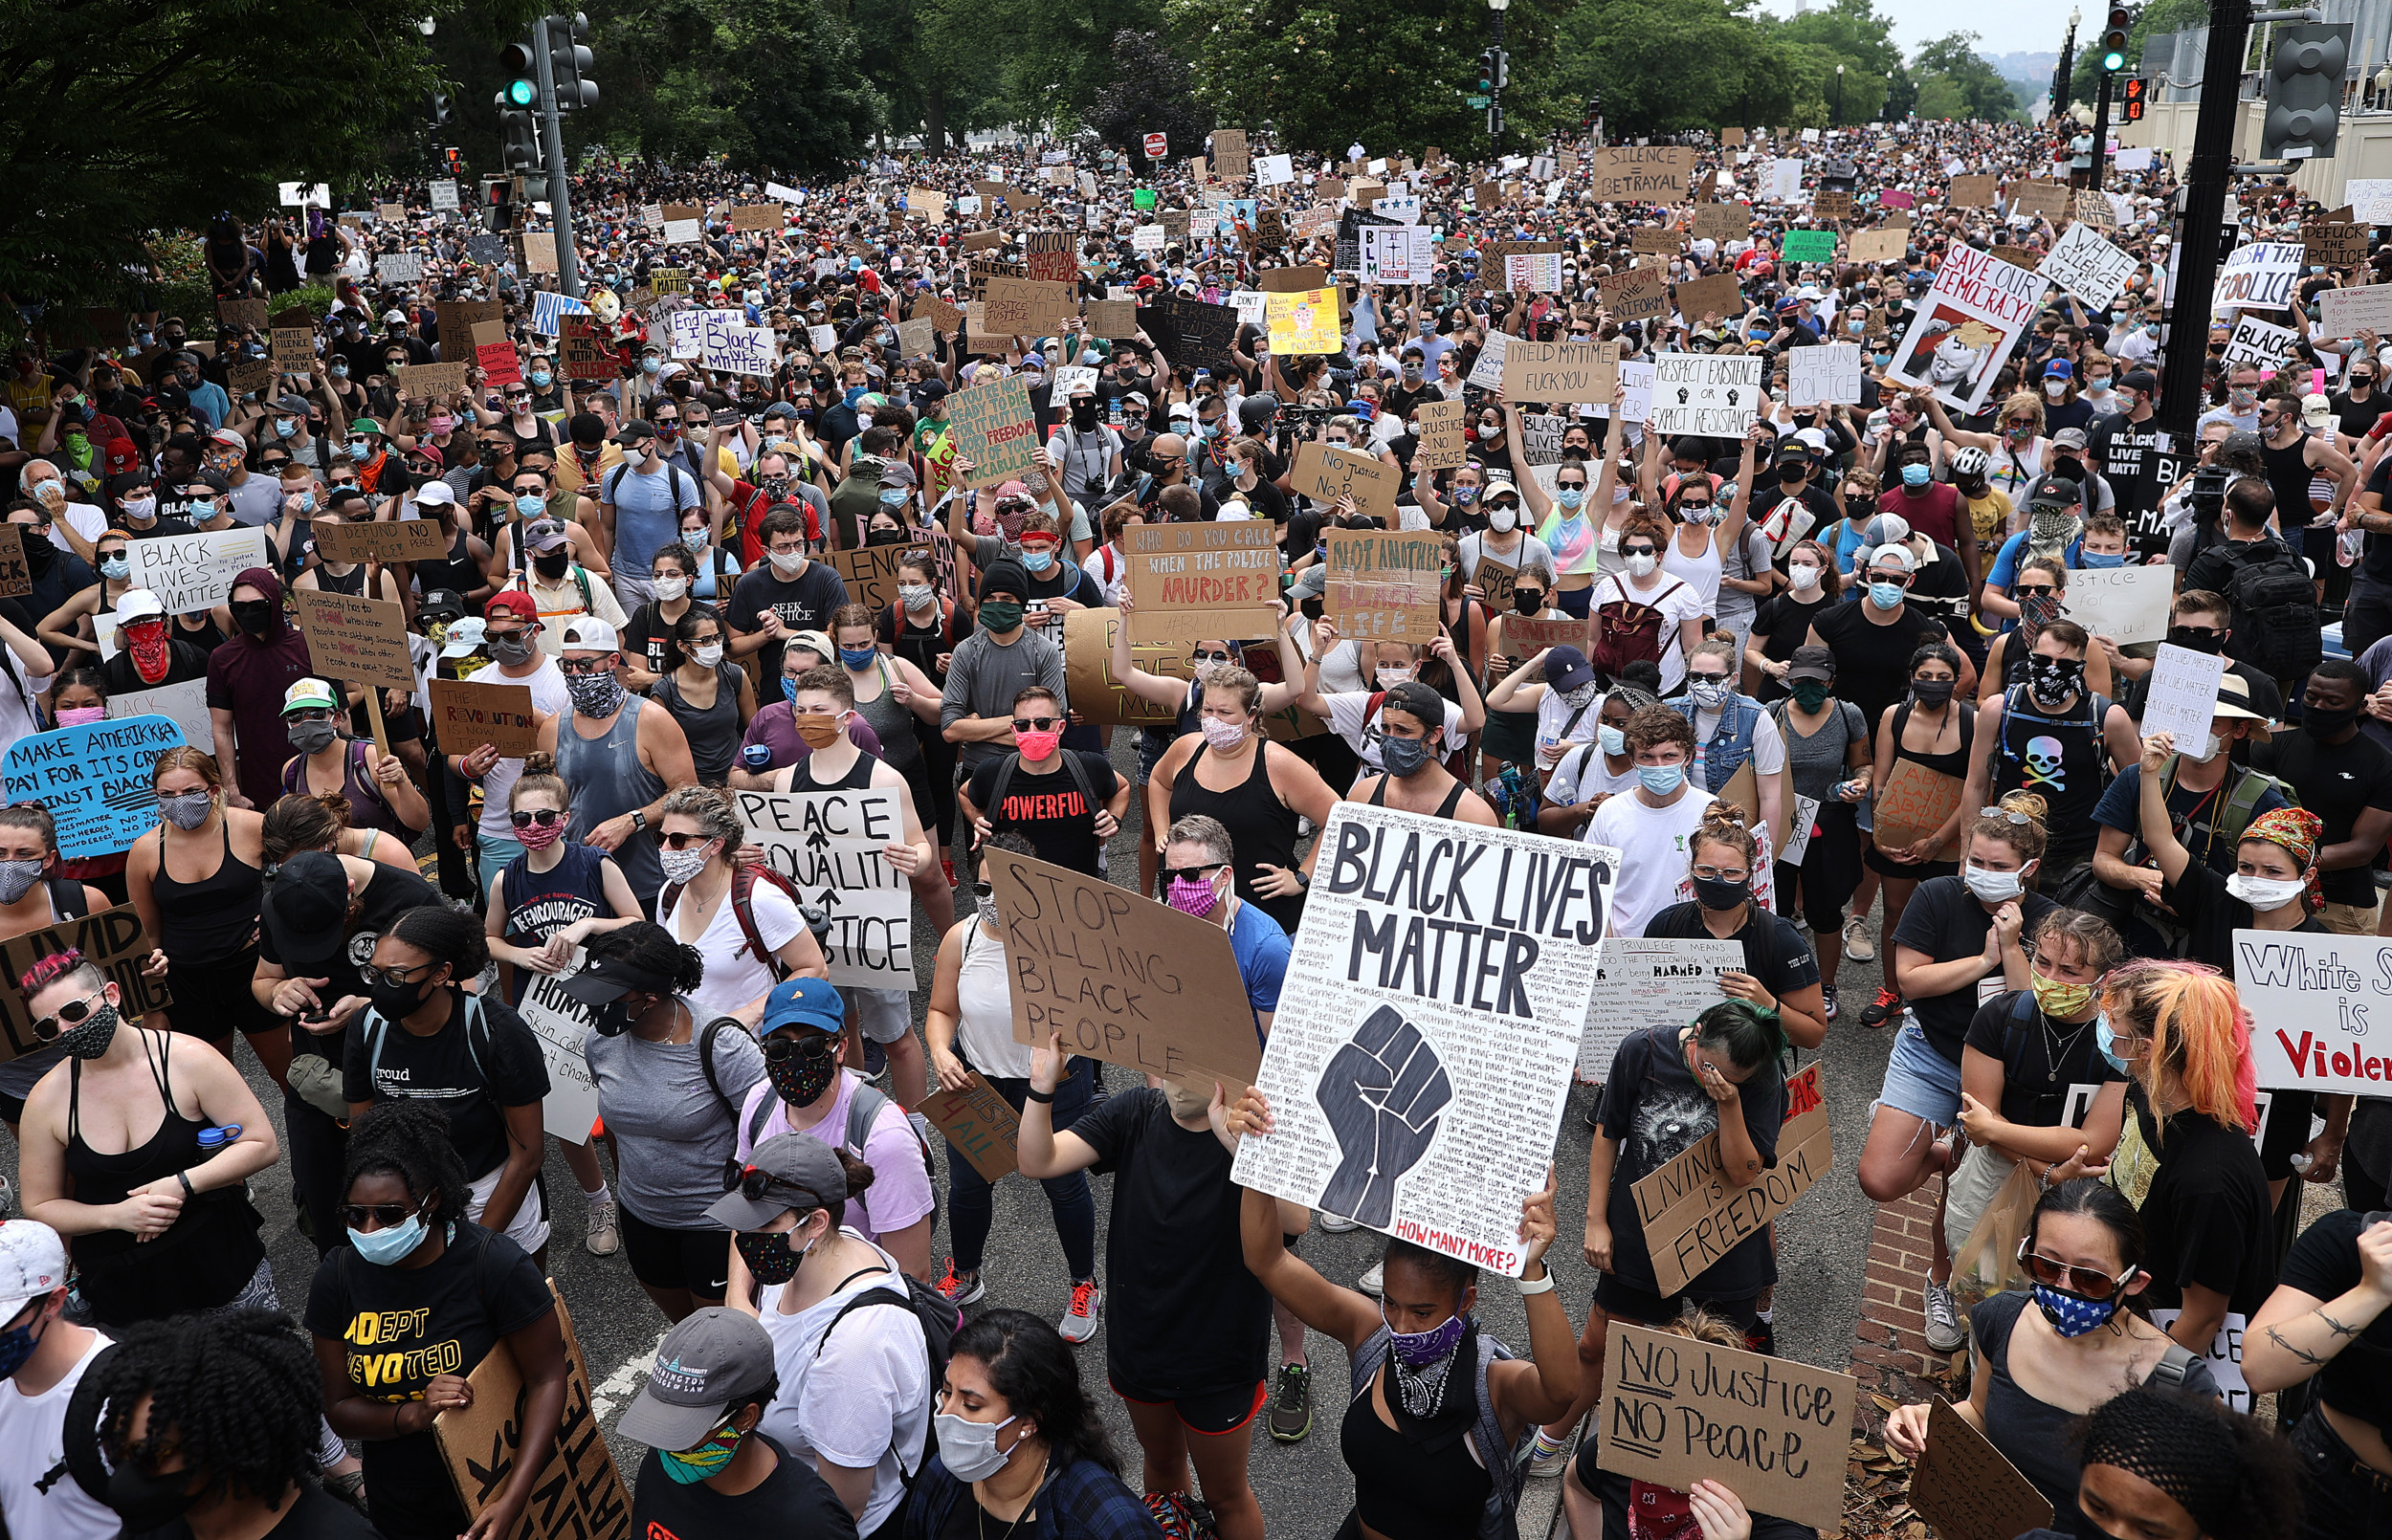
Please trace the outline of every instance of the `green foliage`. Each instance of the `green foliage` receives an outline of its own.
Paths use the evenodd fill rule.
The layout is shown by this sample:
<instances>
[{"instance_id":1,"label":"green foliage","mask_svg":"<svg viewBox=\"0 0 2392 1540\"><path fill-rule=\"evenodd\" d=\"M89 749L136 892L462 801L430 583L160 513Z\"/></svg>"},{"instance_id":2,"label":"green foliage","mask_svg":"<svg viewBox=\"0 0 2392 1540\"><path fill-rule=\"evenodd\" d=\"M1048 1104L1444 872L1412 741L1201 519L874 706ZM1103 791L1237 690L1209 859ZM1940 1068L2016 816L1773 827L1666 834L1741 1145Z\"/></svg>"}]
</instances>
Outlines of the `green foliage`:
<instances>
[{"instance_id":1,"label":"green foliage","mask_svg":"<svg viewBox=\"0 0 2392 1540\"><path fill-rule=\"evenodd\" d=\"M1117 33L1113 43L1114 80L1103 89L1088 118L1089 126L1106 142L1143 161L1143 135L1160 130L1185 154L1193 154L1211 125L1210 116L1194 100L1188 65L1168 51L1155 33L1126 31Z\"/></svg>"},{"instance_id":2,"label":"green foliage","mask_svg":"<svg viewBox=\"0 0 2392 1540\"><path fill-rule=\"evenodd\" d=\"M1911 67L1922 77L1916 112L1919 117L1999 121L2019 118L2019 104L2012 90L1990 62L1977 52L1980 35L1973 32L1955 32L1920 47ZM1940 87L1931 93L1930 85Z\"/></svg>"},{"instance_id":3,"label":"green foliage","mask_svg":"<svg viewBox=\"0 0 2392 1540\"><path fill-rule=\"evenodd\" d=\"M396 145L422 144L427 92L440 76L416 26L421 0L340 0L328 5L281 0L164 0L137 7L18 3L0 27L0 76L10 86L0 123L0 163L7 165L11 212L0 222L0 289L19 297L115 304L128 297L126 267L145 261L144 243L153 231L199 229L220 209L253 219L274 209L277 180L331 181L339 190L388 165ZM517 0L495 0L488 11L512 17Z\"/></svg>"},{"instance_id":4,"label":"green foliage","mask_svg":"<svg viewBox=\"0 0 2392 1540\"><path fill-rule=\"evenodd\" d=\"M1879 120L1907 108L1912 88L1887 17L1868 0L1844 0L1782 21L1757 10L1750 0L1603 0L1576 8L1561 25L1561 57L1555 79L1566 100L1600 92L1609 135L1629 138L1724 125L1826 127L1838 119L1847 125Z\"/></svg>"}]
</instances>

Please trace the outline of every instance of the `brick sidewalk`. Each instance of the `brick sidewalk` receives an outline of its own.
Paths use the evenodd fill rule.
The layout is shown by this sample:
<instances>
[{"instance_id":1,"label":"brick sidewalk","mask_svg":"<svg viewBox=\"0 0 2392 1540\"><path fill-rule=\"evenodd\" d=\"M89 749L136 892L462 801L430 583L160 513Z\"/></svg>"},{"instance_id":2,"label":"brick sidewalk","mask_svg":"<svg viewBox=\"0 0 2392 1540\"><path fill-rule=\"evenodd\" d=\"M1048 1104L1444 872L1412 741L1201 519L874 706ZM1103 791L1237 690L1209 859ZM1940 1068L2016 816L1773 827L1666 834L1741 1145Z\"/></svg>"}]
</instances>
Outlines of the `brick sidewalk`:
<instances>
[{"instance_id":1,"label":"brick sidewalk","mask_svg":"<svg viewBox=\"0 0 2392 1540\"><path fill-rule=\"evenodd\" d=\"M1878 1207L1872 1233L1861 1309L1849 1371L1860 1381L1860 1424L1872 1428L1881 1421L1867 1398L1873 1392L1906 1404L1925 1399L1932 1390L1924 1379L1930 1368L1942 1366L1949 1356L1930 1352L1923 1336L1923 1285L1932 1257L1937 1188L1933 1179L1904 1199Z\"/></svg>"}]
</instances>

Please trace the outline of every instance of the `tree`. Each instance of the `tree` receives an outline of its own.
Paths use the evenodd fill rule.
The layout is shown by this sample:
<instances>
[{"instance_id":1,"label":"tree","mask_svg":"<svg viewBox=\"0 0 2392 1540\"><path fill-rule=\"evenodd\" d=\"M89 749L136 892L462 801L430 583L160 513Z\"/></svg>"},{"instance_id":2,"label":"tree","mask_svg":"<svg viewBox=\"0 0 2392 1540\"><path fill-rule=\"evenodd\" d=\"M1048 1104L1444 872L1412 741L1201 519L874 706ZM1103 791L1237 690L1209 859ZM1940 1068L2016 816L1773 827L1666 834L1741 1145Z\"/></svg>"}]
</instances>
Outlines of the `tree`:
<instances>
[{"instance_id":1,"label":"tree","mask_svg":"<svg viewBox=\"0 0 2392 1540\"><path fill-rule=\"evenodd\" d=\"M2138 72L2146 40L2186 29L2207 27L2210 18L2208 0L2156 0L2137 11L2130 26L2125 75ZM2101 72L2099 66L2099 35L2106 17L2106 7L2086 11L2090 33L2080 30L2079 49L2071 77L2071 101L2090 108L2096 99ZM2119 120L2114 104L2113 124ZM2253 29L2253 43L2259 30ZM2114 86L2114 102L2118 90Z\"/></svg>"},{"instance_id":2,"label":"tree","mask_svg":"<svg viewBox=\"0 0 2392 1540\"><path fill-rule=\"evenodd\" d=\"M1112 51L1115 77L1099 94L1088 117L1088 124L1103 141L1143 158L1143 135L1160 130L1185 153L1193 153L1212 125L1212 118L1195 100L1190 71L1185 62L1169 52L1156 33L1124 30L1114 36Z\"/></svg>"},{"instance_id":3,"label":"tree","mask_svg":"<svg viewBox=\"0 0 2392 1540\"><path fill-rule=\"evenodd\" d=\"M329 6L285 0L249 0L233 11L207 5L12 5L0 38L0 74L11 85L0 139L13 212L0 223L0 289L13 299L121 303L153 231L197 229L222 209L252 218L274 209L278 180L330 181L338 191L380 172L396 143L427 165L427 95L441 77L417 27L421 0L347 0ZM538 12L512 0L498 0L485 13L519 23Z\"/></svg>"},{"instance_id":4,"label":"tree","mask_svg":"<svg viewBox=\"0 0 2392 1540\"><path fill-rule=\"evenodd\" d=\"M1949 81L1958 95L1961 106L1956 113L1929 112L1924 103L1924 86L1919 117L1950 117L1989 121L2011 121L2020 116L2019 104L2008 83L2002 78L1994 66L1978 52L1979 33L1963 31L1950 33L1921 46L1911 66L1921 77L1938 76ZM1947 99L1938 92L1938 102Z\"/></svg>"},{"instance_id":5,"label":"tree","mask_svg":"<svg viewBox=\"0 0 2392 1540\"><path fill-rule=\"evenodd\" d=\"M861 155L881 118L879 98L857 68L860 53L854 33L841 16L816 0L666 0L660 8L602 12L593 18L601 111L571 121L580 134L620 149L684 163L719 154L737 169L799 174L829 172Z\"/></svg>"},{"instance_id":6,"label":"tree","mask_svg":"<svg viewBox=\"0 0 2392 1540\"><path fill-rule=\"evenodd\" d=\"M1767 46L1742 0L1607 0L1579 7L1562 24L1558 88L1574 99L1600 93L1608 135L1627 139L1760 121L1746 111L1752 82L1762 76L1761 59Z\"/></svg>"}]
</instances>

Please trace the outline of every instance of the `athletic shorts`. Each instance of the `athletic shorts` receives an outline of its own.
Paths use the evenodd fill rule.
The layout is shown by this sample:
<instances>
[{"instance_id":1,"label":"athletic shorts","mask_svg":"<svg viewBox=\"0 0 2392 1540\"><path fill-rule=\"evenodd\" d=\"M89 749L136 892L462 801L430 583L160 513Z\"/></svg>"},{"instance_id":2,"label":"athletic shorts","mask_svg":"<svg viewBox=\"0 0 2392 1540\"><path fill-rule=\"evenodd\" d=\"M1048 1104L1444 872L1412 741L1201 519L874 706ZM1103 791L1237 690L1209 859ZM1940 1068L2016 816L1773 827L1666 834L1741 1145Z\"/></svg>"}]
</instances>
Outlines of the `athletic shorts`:
<instances>
[{"instance_id":1,"label":"athletic shorts","mask_svg":"<svg viewBox=\"0 0 2392 1540\"><path fill-rule=\"evenodd\" d=\"M1176 1398L1122 1387L1117 1382L1111 1382L1115 1393L1127 1402L1141 1405L1168 1405L1188 1431L1205 1436L1219 1436L1239 1432L1257 1415L1268 1399L1268 1381L1255 1381L1251 1387L1237 1386Z\"/></svg>"},{"instance_id":2,"label":"athletic shorts","mask_svg":"<svg viewBox=\"0 0 2392 1540\"><path fill-rule=\"evenodd\" d=\"M627 1259L636 1281L648 1287L662 1290L684 1290L700 1299L720 1302L727 1292L731 1232L720 1229L685 1230L658 1226L643 1220L618 1198L617 1213Z\"/></svg>"}]
</instances>

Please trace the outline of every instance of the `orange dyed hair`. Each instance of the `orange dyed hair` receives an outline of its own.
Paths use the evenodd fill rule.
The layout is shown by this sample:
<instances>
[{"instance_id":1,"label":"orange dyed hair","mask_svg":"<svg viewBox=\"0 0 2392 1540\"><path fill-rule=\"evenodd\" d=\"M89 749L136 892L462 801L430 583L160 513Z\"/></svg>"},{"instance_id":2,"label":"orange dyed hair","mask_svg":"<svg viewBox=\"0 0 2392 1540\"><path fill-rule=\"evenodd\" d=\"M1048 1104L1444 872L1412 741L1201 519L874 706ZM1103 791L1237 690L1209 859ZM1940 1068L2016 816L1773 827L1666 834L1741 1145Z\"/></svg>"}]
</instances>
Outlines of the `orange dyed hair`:
<instances>
[{"instance_id":1,"label":"orange dyed hair","mask_svg":"<svg viewBox=\"0 0 2392 1540\"><path fill-rule=\"evenodd\" d=\"M2149 1037L2153 1045L2140 1075L2146 1096L2157 1106L2164 1079L2172 1077L2194 1110L2221 1123L2249 1133L2256 1125L2255 1072L2249 1050L2249 1014L2241 1005L2234 985L2213 967L2187 961L2134 960L2110 972L2102 989L2102 1004L2118 1035Z\"/></svg>"}]
</instances>

